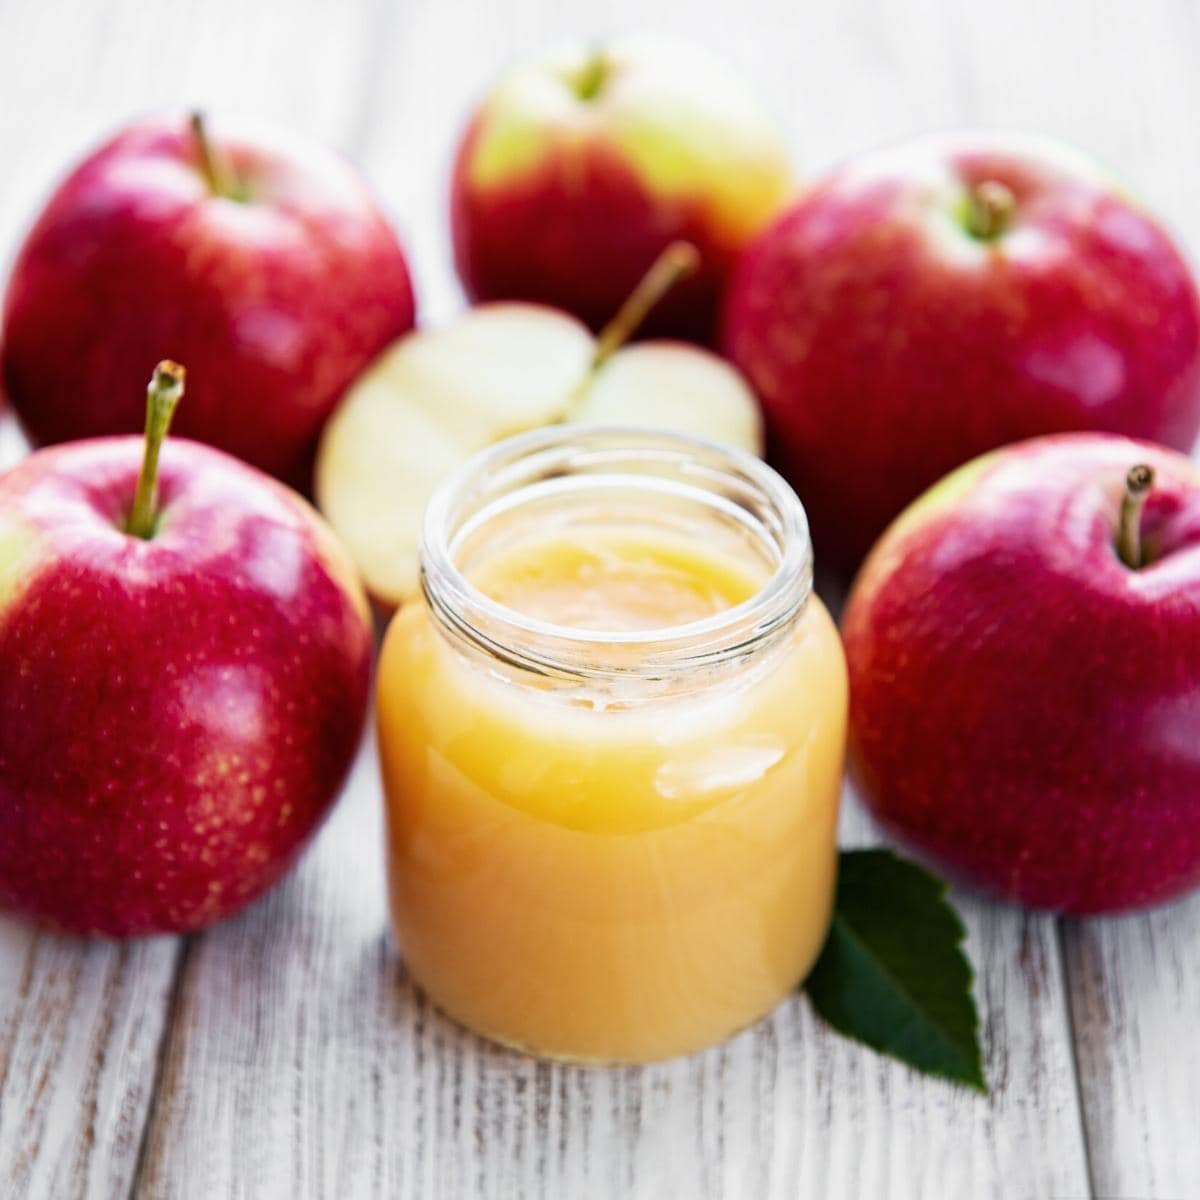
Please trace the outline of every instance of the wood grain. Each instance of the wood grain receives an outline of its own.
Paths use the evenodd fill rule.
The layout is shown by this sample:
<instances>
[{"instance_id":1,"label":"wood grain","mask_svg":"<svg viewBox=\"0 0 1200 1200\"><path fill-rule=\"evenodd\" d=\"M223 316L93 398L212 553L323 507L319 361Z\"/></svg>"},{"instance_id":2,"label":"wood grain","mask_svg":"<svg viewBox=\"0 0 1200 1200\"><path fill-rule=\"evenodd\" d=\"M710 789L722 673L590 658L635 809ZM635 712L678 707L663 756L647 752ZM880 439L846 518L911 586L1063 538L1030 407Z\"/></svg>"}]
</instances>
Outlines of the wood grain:
<instances>
[{"instance_id":1,"label":"wood grain","mask_svg":"<svg viewBox=\"0 0 1200 1200\"><path fill-rule=\"evenodd\" d=\"M123 946L106 943L87 945L36 933L0 920L0 1174L6 1199L125 1195L130 1185L153 1089L156 1062L176 961L176 942L171 938Z\"/></svg>"},{"instance_id":2,"label":"wood grain","mask_svg":"<svg viewBox=\"0 0 1200 1200\"><path fill-rule=\"evenodd\" d=\"M697 1197L1189 1197L1200 1194L1200 900L1139 917L1065 925L959 896L976 965L991 1098L930 1081L828 1033L798 996L757 1027L705 1055L640 1069L586 1070L543 1064L486 1045L439 1016L413 988L385 935L378 778L368 742L340 805L294 876L240 918L186 941L83 945L0 922L0 1195L18 1197ZM506 59L554 38L644 26L712 43L754 78L810 174L849 152L932 126L979 122L1039 127L1081 143L1112 163L1198 247L1200 163L1191 153L1200 18L1185 0L985 4L743 1L734 12L712 0L679 8L663 0L419 0L331 5L318 0L179 0L172 4L1 1L0 260L6 260L36 199L89 141L141 109L195 103L281 119L339 146L364 164L412 248L424 319L442 319L462 301L447 258L445 186L452 143L471 100ZM842 829L848 843L875 835L850 798ZM24 450L10 420L0 420L0 467Z\"/></svg>"},{"instance_id":3,"label":"wood grain","mask_svg":"<svg viewBox=\"0 0 1200 1200\"><path fill-rule=\"evenodd\" d=\"M1068 923L1064 930L1079 1071L1096 1196L1186 1199L1200 1194L1200 1077L1197 1042L1200 1025L1200 897L1193 897L1148 914Z\"/></svg>"}]
</instances>

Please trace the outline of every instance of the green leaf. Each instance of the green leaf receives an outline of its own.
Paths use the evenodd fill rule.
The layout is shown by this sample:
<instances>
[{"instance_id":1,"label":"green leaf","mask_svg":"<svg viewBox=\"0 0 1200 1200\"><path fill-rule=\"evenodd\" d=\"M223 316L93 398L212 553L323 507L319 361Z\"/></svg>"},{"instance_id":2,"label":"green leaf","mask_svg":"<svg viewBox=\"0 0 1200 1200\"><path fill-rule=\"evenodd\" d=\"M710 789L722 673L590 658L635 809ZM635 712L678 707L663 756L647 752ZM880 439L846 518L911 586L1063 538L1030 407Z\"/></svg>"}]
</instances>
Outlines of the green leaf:
<instances>
[{"instance_id":1,"label":"green leaf","mask_svg":"<svg viewBox=\"0 0 1200 1200\"><path fill-rule=\"evenodd\" d=\"M986 1092L978 1035L979 1021L971 989L974 971L961 947L966 931L946 896L946 885L932 874L885 849L841 852L834 916L826 945L804 985L820 1015L840 1032L927 1073L943 1076Z\"/></svg>"}]
</instances>

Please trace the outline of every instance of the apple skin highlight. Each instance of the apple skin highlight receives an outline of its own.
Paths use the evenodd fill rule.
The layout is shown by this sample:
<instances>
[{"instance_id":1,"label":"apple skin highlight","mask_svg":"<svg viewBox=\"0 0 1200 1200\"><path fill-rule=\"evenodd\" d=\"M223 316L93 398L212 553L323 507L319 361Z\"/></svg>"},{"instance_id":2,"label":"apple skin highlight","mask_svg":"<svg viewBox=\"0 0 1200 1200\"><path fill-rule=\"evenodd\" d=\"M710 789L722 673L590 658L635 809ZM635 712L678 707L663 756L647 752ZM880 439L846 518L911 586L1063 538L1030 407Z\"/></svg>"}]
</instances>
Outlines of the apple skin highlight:
<instances>
[{"instance_id":1,"label":"apple skin highlight","mask_svg":"<svg viewBox=\"0 0 1200 1200\"><path fill-rule=\"evenodd\" d=\"M366 712L371 650L366 606L351 565L323 523L295 494L220 452L174 439L162 449L157 532L146 541L123 532L142 456L141 438L104 439L39 451L0 479L0 907L57 930L122 937L193 930L236 912L276 882L292 864L330 807L356 751Z\"/></svg>"},{"instance_id":2,"label":"apple skin highlight","mask_svg":"<svg viewBox=\"0 0 1200 1200\"><path fill-rule=\"evenodd\" d=\"M1164 448L1113 436L1080 434L1036 439L989 455L957 471L915 504L893 525L865 563L844 612L843 631L851 679L851 764L866 803L887 828L961 882L1011 902L1078 915L1125 909L1166 901L1200 884L1200 471L1189 460ZM1140 520L1148 564L1134 571L1118 558L1115 541L1126 472L1143 462L1156 474Z\"/></svg>"},{"instance_id":3,"label":"apple skin highlight","mask_svg":"<svg viewBox=\"0 0 1200 1200\"><path fill-rule=\"evenodd\" d=\"M56 190L19 250L6 293L0 352L1 383L28 436L38 445L141 429L146 366L167 354L192 366L187 397L175 423L178 434L212 444L307 492L318 433L346 388L385 345L414 325L414 300L404 253L359 175L336 155L308 141L255 125L218 121L210 138L241 184L239 198L214 194L204 174L195 136L184 113L149 118L123 130L85 159Z\"/></svg>"},{"instance_id":4,"label":"apple skin highlight","mask_svg":"<svg viewBox=\"0 0 1200 1200\"><path fill-rule=\"evenodd\" d=\"M1092 429L1145 438L1187 451L1200 428L1200 297L1187 263L1168 235L1082 155L1040 138L968 133L934 136L855 159L819 181L748 250L735 272L724 312L723 348L750 381L764 405L770 457L805 502L820 558L851 572L892 518L949 470L1000 445L1043 434ZM971 189L989 181L1005 184L1015 204L1007 224L988 239L971 234L967 209Z\"/></svg>"}]
</instances>

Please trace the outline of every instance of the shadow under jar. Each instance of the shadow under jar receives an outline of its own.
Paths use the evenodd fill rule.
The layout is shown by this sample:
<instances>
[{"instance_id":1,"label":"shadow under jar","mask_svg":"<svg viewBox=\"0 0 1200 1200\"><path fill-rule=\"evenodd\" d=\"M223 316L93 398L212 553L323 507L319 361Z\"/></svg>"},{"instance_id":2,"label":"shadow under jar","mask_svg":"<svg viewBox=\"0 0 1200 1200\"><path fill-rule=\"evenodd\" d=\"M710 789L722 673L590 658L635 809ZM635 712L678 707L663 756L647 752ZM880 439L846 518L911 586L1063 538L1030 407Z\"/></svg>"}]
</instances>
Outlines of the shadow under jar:
<instances>
[{"instance_id":1,"label":"shadow under jar","mask_svg":"<svg viewBox=\"0 0 1200 1200\"><path fill-rule=\"evenodd\" d=\"M563 426L511 439L478 456L443 484L426 513L422 550L423 599L399 610L386 635L378 675L379 740L386 800L390 902L394 929L408 968L436 1004L476 1032L543 1056L593 1062L641 1062L687 1053L718 1042L764 1015L798 984L813 963L828 929L836 870L836 828L845 739L847 684L840 640L828 613L811 591L811 551L803 508L783 480L757 458L665 431Z\"/></svg>"}]
</instances>

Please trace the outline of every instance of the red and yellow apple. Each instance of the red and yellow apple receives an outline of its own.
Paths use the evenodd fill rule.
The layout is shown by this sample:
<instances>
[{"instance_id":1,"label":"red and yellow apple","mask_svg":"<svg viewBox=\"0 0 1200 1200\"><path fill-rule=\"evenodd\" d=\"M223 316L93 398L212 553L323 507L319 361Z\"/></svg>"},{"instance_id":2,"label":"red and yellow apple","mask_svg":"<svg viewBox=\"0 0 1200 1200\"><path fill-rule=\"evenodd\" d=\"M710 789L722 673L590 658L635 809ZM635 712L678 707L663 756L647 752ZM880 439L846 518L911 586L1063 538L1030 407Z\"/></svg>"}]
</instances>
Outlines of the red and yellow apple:
<instances>
[{"instance_id":1,"label":"red and yellow apple","mask_svg":"<svg viewBox=\"0 0 1200 1200\"><path fill-rule=\"evenodd\" d=\"M819 181L751 247L737 268L723 317L723 347L753 385L764 406L770 455L805 501L820 558L852 568L900 509L949 471L986 450L1030 436L1074 430L1111 431L1188 449L1200 427L1200 297L1184 256L1161 226L1084 155L1042 138L978 132L931 136L852 160Z\"/></svg>"},{"instance_id":2,"label":"red and yellow apple","mask_svg":"<svg viewBox=\"0 0 1200 1200\"><path fill-rule=\"evenodd\" d=\"M712 341L719 299L732 264L745 245L778 212L793 188L787 148L739 79L723 63L690 46L642 36L600 46L566 48L516 66L503 77L471 118L457 153L452 179L451 214L456 267L473 301L516 299L545 303L570 312L596 330L606 322L657 255L672 239L688 240L701 251L701 269L661 304L647 323L647 332Z\"/></svg>"},{"instance_id":3,"label":"red and yellow apple","mask_svg":"<svg viewBox=\"0 0 1200 1200\"><path fill-rule=\"evenodd\" d=\"M1071 913L1101 912L1160 902L1200 884L1200 467L1174 451L1112 435L1072 434L1035 439L991 453L957 470L918 500L891 527L861 568L842 621L851 682L851 762L863 797L884 825L959 880L1011 901Z\"/></svg>"},{"instance_id":4,"label":"red and yellow apple","mask_svg":"<svg viewBox=\"0 0 1200 1200\"><path fill-rule=\"evenodd\" d=\"M306 491L317 437L327 416L346 388L382 348L413 325L414 303L403 250L360 176L336 155L300 137L243 122L218 120L209 131L197 120L178 113L140 121L124 129L82 162L56 190L20 248L7 289L0 335L0 379L26 432L36 444L139 430L145 367L166 353L192 365L187 405L180 412L178 432L221 448Z\"/></svg>"},{"instance_id":5,"label":"red and yellow apple","mask_svg":"<svg viewBox=\"0 0 1200 1200\"><path fill-rule=\"evenodd\" d=\"M0 477L0 907L51 927L76 933L128 936L195 929L239 910L283 876L332 804L355 752L365 717L372 645L367 609L352 566L324 523L299 496L230 456L194 442L173 441L156 451L182 380L177 368L165 363L155 375L146 467L140 437L108 437L40 450Z\"/></svg>"}]
</instances>

